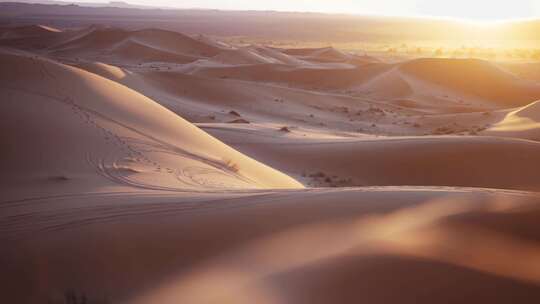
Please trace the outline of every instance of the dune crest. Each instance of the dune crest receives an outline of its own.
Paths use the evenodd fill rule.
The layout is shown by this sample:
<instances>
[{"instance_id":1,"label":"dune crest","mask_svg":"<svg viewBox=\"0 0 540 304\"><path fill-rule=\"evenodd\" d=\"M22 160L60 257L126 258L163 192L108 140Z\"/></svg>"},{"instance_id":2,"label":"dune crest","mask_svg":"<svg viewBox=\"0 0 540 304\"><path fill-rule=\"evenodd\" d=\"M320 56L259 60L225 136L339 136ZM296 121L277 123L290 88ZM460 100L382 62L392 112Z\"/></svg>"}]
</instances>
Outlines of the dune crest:
<instances>
[{"instance_id":1,"label":"dune crest","mask_svg":"<svg viewBox=\"0 0 540 304\"><path fill-rule=\"evenodd\" d=\"M50 26L40 25L30 25L28 26L24 26L8 28L0 28L0 39L14 39L23 38L36 37L44 35L49 35L61 32L61 30L55 28Z\"/></svg>"},{"instance_id":2,"label":"dune crest","mask_svg":"<svg viewBox=\"0 0 540 304\"><path fill-rule=\"evenodd\" d=\"M490 134L498 136L516 137L538 141L540 140L540 101L536 101L531 104L510 112L502 120L486 131L486 134Z\"/></svg>"}]
</instances>

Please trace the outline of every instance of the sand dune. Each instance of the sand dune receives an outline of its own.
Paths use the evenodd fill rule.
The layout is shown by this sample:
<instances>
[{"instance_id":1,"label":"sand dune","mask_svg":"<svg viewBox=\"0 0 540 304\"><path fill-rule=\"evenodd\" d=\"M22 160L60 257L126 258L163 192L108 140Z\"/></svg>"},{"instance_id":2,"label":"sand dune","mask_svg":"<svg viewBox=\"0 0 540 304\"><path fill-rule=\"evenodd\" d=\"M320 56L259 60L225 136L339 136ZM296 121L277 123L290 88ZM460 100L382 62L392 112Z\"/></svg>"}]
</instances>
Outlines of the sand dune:
<instances>
[{"instance_id":1,"label":"sand dune","mask_svg":"<svg viewBox=\"0 0 540 304\"><path fill-rule=\"evenodd\" d=\"M426 82L456 90L462 94L476 96L494 102L505 107L522 106L540 98L540 87L535 83L522 80L510 73L497 66L486 61L471 59L418 59L401 65L399 68L408 74L413 76Z\"/></svg>"},{"instance_id":2,"label":"sand dune","mask_svg":"<svg viewBox=\"0 0 540 304\"><path fill-rule=\"evenodd\" d=\"M144 44L159 46L159 48L172 52L183 54L188 54L197 56L208 57L216 55L220 49L214 46L188 36L175 32L156 29L151 29L149 30L142 30L132 33L133 39L138 42Z\"/></svg>"},{"instance_id":3,"label":"sand dune","mask_svg":"<svg viewBox=\"0 0 540 304\"><path fill-rule=\"evenodd\" d=\"M361 85L361 89L368 92L373 95L375 95L380 98L388 98L392 99L399 98L406 98L412 96L414 92L413 88L409 82L401 75L400 75L395 68L380 74Z\"/></svg>"},{"instance_id":4,"label":"sand dune","mask_svg":"<svg viewBox=\"0 0 540 304\"><path fill-rule=\"evenodd\" d=\"M123 86L92 74L26 54L2 51L2 66L6 67L2 74L2 92L8 97L2 104L4 116L2 123L3 137L10 142L10 148L2 159L4 171L2 179L9 184L22 185L49 181L52 188L73 183L83 185L92 181L101 188L111 181L143 188L176 189L287 187L300 187L298 183L284 175L252 160L231 149L149 99ZM37 149L41 152L39 158L32 157ZM26 102L19 103L20 98Z\"/></svg>"},{"instance_id":5,"label":"sand dune","mask_svg":"<svg viewBox=\"0 0 540 304\"><path fill-rule=\"evenodd\" d=\"M231 117L226 114L234 109L247 118L255 120L265 119L287 123L294 119L297 123L305 119L313 125L317 125L321 120L315 117L311 118L310 114L336 121L343 121L343 114L339 108L350 108L351 112L357 109L367 109L370 105L364 100L337 94L322 94L305 90L268 85L264 83L255 83L241 82L225 78L208 78L191 73L166 70L158 71L146 71L123 69L102 63L77 63L78 67L121 83L150 97L175 112L195 122L209 122L207 118L210 114L215 116L217 122ZM283 103L288 105L287 111L283 111ZM260 107L253 106L257 104L264 105Z\"/></svg>"},{"instance_id":6,"label":"sand dune","mask_svg":"<svg viewBox=\"0 0 540 304\"><path fill-rule=\"evenodd\" d=\"M510 112L506 115L504 119L496 124L484 133L488 134L500 136L514 137L540 141L540 101L537 101L531 104Z\"/></svg>"},{"instance_id":7,"label":"sand dune","mask_svg":"<svg viewBox=\"0 0 540 304\"><path fill-rule=\"evenodd\" d=\"M55 34L53 38L39 37L41 43L47 46L47 55L64 59L75 58L121 65L133 65L157 62L180 64L194 63L184 72L203 77L235 79L244 81L269 83L317 91L328 91L380 100L391 100L397 105L430 113L450 111L457 112L481 111L485 109L501 109L525 105L540 98L540 86L532 81L518 77L497 65L485 61L472 59L418 59L395 63L384 63L370 57L347 54L333 48L303 49L281 49L262 46L236 47L214 41L207 37L191 37L177 33L156 29L132 31L115 28L90 27L76 33L69 31ZM198 59L207 59L218 64L198 63Z\"/></svg>"},{"instance_id":8,"label":"sand dune","mask_svg":"<svg viewBox=\"0 0 540 304\"><path fill-rule=\"evenodd\" d=\"M0 28L0 46L17 48L30 50L34 51L48 48L65 41L76 36L77 31L64 31L53 27L41 25L28 25L30 26L8 27Z\"/></svg>"},{"instance_id":9,"label":"sand dune","mask_svg":"<svg viewBox=\"0 0 540 304\"><path fill-rule=\"evenodd\" d=\"M274 59L278 61L280 63L288 65L305 65L309 64L308 62L287 54L282 53L281 51L274 48L264 47L260 46L255 48L255 49L258 53Z\"/></svg>"},{"instance_id":10,"label":"sand dune","mask_svg":"<svg viewBox=\"0 0 540 304\"><path fill-rule=\"evenodd\" d=\"M537 285L540 278L532 266L538 264L538 223L529 216L538 213L538 204L525 194L463 190L387 188L381 189L318 190L254 195L167 195L157 192L140 195L88 195L69 198L61 197L3 204L3 214L11 214L12 218L4 219L0 239L11 244L0 249L0 259L10 261L3 273L10 276L3 298L21 303L35 303L45 299L59 304L74 296L93 302L163 303L231 301L237 303L250 303L252 299L265 303L356 301L369 299L372 304L398 300L404 303L432 303L434 299L444 298L446 303L462 303L462 297L455 296L457 282L468 282L458 290L466 292L469 299L505 303L510 300L525 303L539 297ZM24 216L25 204L34 204L31 215ZM517 258L508 261L508 255Z\"/></svg>"},{"instance_id":11,"label":"sand dune","mask_svg":"<svg viewBox=\"0 0 540 304\"><path fill-rule=\"evenodd\" d=\"M260 64L258 65L223 67L201 67L194 74L207 77L218 78L230 78L248 81L263 82L269 82L308 89L323 90L345 90L362 83L390 67L384 64L367 66L361 69L353 66L336 68L332 66L327 67L321 66L314 67L306 66L299 67L279 64Z\"/></svg>"},{"instance_id":12,"label":"sand dune","mask_svg":"<svg viewBox=\"0 0 540 304\"><path fill-rule=\"evenodd\" d=\"M79 67L119 82L152 98L176 113L194 122L227 122L233 119L228 113L232 110L239 112L243 118L255 123L268 123L319 129L322 132L352 132L358 135L373 132L385 134L406 135L443 134L463 134L476 133L502 118L503 113L492 113L485 115L485 111L493 107L474 103L466 104L442 98L436 99L417 94L416 89L417 83L410 82L393 69L386 72L366 83L362 90L366 90L379 88L383 91L374 91L367 96L359 96L334 92L324 92L280 86L262 82L242 81L226 78L209 78L188 72L166 70L162 71L145 71L124 69L120 78L92 64L77 63ZM398 85L392 79L397 79L403 81L403 89ZM460 113L460 119L456 119L448 113ZM407 98L396 98L406 94Z\"/></svg>"},{"instance_id":13,"label":"sand dune","mask_svg":"<svg viewBox=\"0 0 540 304\"><path fill-rule=\"evenodd\" d=\"M540 172L540 114L540 87L527 76L483 60L407 59L392 61L346 53L333 48L283 49L263 45L237 46L205 36L190 36L158 29L128 30L98 26L58 31L41 25L0 31L0 134L3 149L0 161L0 263L3 267L0 300L7 303L95 304L100 303L375 303L534 303L540 301L540 228Z\"/></svg>"},{"instance_id":14,"label":"sand dune","mask_svg":"<svg viewBox=\"0 0 540 304\"><path fill-rule=\"evenodd\" d=\"M268 60L251 61L252 65L227 67L200 67L193 72L197 75L215 78L229 78L247 81L266 82L320 91L336 91L379 99L394 99L398 101L407 98L419 101L425 108L434 103L447 108L506 108L525 105L540 98L540 86L533 82L519 78L490 63L474 60L432 59L420 59L397 64L375 63L337 67L321 65L285 65Z\"/></svg>"},{"instance_id":15,"label":"sand dune","mask_svg":"<svg viewBox=\"0 0 540 304\"><path fill-rule=\"evenodd\" d=\"M228 114L231 110L235 110L250 121L257 122L270 122L289 125L306 125L314 127L324 123L338 128L355 130L355 125L345 125L349 120L348 115L354 118L359 110L368 110L371 104L364 100L338 94L323 94L306 90L298 90L294 88L278 87L261 83L253 83L241 82L225 78L215 78L209 79L203 76L171 72L154 72L139 74L146 85L150 83L151 87L138 86L146 93L175 112L190 118L193 122L211 122L204 118L211 115L215 118L214 122L223 122L228 121ZM381 105L382 108L393 108L393 105ZM167 92L167 97L158 95ZM348 109L349 114L343 112Z\"/></svg>"},{"instance_id":16,"label":"sand dune","mask_svg":"<svg viewBox=\"0 0 540 304\"><path fill-rule=\"evenodd\" d=\"M265 47L249 46L251 47L243 47L234 49L230 49L222 51L217 55L212 58L212 60L217 62L231 65L240 64L249 64L253 65L258 64L280 64L298 66L305 65L309 65L309 63L296 58L292 56L289 56L274 49Z\"/></svg>"},{"instance_id":17,"label":"sand dune","mask_svg":"<svg viewBox=\"0 0 540 304\"><path fill-rule=\"evenodd\" d=\"M0 28L0 39L8 39L25 38L39 36L49 35L55 33L60 32L60 30L52 27L41 25L30 25L26 26L7 28Z\"/></svg>"},{"instance_id":18,"label":"sand dune","mask_svg":"<svg viewBox=\"0 0 540 304\"><path fill-rule=\"evenodd\" d=\"M235 47L229 44L218 39L215 39L206 35L199 34L194 36L194 40L195 39L207 45L210 45L220 49L235 49Z\"/></svg>"},{"instance_id":19,"label":"sand dune","mask_svg":"<svg viewBox=\"0 0 540 304\"><path fill-rule=\"evenodd\" d=\"M180 64L193 62L200 59L194 56L179 54L165 50L159 49L155 47L137 42L138 41L127 40L116 45L113 49L108 52L108 55L111 55L122 60L126 60L130 62L140 63L145 62L163 62L176 63Z\"/></svg>"},{"instance_id":20,"label":"sand dune","mask_svg":"<svg viewBox=\"0 0 540 304\"><path fill-rule=\"evenodd\" d=\"M241 49L227 50L224 51L212 58L215 62L216 61L220 63L231 64L258 64L275 63L276 61L266 57L260 55L249 48L239 48Z\"/></svg>"},{"instance_id":21,"label":"sand dune","mask_svg":"<svg viewBox=\"0 0 540 304\"><path fill-rule=\"evenodd\" d=\"M130 31L114 28L93 28L83 30L84 34L80 35L75 39L71 39L55 46L48 51L53 55L66 57L71 56L85 57L87 56L116 56L116 59L138 60L138 62L153 61L161 61L177 63L185 63L194 61L199 58L208 57L216 55L219 51L217 47L178 33L161 30L153 29L134 31Z\"/></svg>"},{"instance_id":22,"label":"sand dune","mask_svg":"<svg viewBox=\"0 0 540 304\"><path fill-rule=\"evenodd\" d=\"M216 128L210 124L203 126L207 131L243 152L263 162L290 174L303 182L316 186L376 186L399 185L464 186L540 191L540 175L535 168L529 165L540 162L540 145L536 142L512 139L469 137L376 138L360 139L348 138L320 139L316 136L311 138L290 136L284 137L274 130L250 132L250 127L246 130L231 129L226 126Z\"/></svg>"},{"instance_id":23,"label":"sand dune","mask_svg":"<svg viewBox=\"0 0 540 304\"><path fill-rule=\"evenodd\" d=\"M352 57L342 52L331 47L326 48L308 49L287 49L283 51L286 54L298 56L305 59L312 61L327 62L342 62L350 60Z\"/></svg>"}]
</instances>

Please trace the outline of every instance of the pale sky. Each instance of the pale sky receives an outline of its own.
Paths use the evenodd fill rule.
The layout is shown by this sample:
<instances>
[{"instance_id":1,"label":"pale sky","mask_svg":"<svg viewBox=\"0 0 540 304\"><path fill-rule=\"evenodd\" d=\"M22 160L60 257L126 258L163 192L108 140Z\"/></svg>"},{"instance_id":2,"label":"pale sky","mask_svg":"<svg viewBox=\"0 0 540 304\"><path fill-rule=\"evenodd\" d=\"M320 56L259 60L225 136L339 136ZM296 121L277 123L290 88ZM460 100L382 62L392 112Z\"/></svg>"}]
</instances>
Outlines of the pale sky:
<instances>
[{"instance_id":1,"label":"pale sky","mask_svg":"<svg viewBox=\"0 0 540 304\"><path fill-rule=\"evenodd\" d=\"M345 13L371 15L410 16L445 17L477 21L497 21L527 18L540 18L540 0L263 0L183 0L179 1L169 0L128 0L128 3L149 5L188 8L202 8L246 10L309 11L335 13Z\"/></svg>"}]
</instances>

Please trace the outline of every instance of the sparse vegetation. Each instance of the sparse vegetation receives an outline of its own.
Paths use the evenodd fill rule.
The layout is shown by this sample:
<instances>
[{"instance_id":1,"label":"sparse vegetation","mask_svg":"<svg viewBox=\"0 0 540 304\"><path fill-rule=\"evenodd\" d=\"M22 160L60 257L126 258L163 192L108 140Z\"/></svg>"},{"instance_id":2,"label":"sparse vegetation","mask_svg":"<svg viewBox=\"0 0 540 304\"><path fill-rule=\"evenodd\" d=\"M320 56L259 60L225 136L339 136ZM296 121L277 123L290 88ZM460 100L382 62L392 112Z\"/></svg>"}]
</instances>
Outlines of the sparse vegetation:
<instances>
[{"instance_id":1,"label":"sparse vegetation","mask_svg":"<svg viewBox=\"0 0 540 304\"><path fill-rule=\"evenodd\" d=\"M238 119L230 121L227 123L236 124L249 124L250 122L250 121L243 119Z\"/></svg>"},{"instance_id":2,"label":"sparse vegetation","mask_svg":"<svg viewBox=\"0 0 540 304\"><path fill-rule=\"evenodd\" d=\"M280 128L279 131L289 133L292 131L286 126L284 126Z\"/></svg>"},{"instance_id":3,"label":"sparse vegetation","mask_svg":"<svg viewBox=\"0 0 540 304\"><path fill-rule=\"evenodd\" d=\"M70 178L65 175L54 175L56 176L52 176L48 178L49 180L54 181L61 182L70 180Z\"/></svg>"},{"instance_id":4,"label":"sparse vegetation","mask_svg":"<svg viewBox=\"0 0 540 304\"><path fill-rule=\"evenodd\" d=\"M354 182L352 178L341 178L336 175L330 175L320 171L314 173L308 174L305 172L302 173L302 176L310 179L309 185L317 187L344 187L355 186Z\"/></svg>"},{"instance_id":5,"label":"sparse vegetation","mask_svg":"<svg viewBox=\"0 0 540 304\"><path fill-rule=\"evenodd\" d=\"M226 160L225 163L226 167L230 170L236 173L238 173L240 170L240 168L238 164L231 160Z\"/></svg>"}]
</instances>

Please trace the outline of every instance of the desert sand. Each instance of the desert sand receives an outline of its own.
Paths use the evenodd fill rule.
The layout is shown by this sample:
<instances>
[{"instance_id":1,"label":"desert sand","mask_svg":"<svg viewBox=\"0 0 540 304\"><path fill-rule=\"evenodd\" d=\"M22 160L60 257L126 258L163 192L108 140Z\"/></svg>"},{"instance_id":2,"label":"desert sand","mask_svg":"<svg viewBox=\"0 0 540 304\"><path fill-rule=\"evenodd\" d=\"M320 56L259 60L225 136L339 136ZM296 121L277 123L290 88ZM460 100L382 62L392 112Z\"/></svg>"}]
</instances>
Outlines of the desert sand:
<instances>
[{"instance_id":1,"label":"desert sand","mask_svg":"<svg viewBox=\"0 0 540 304\"><path fill-rule=\"evenodd\" d=\"M40 24L0 29L0 138L2 145L0 184L0 228L1 302L9 303L382 303L537 303L540 299L540 82L499 63L476 59L416 58L398 61L350 53L333 48L280 48L262 45L234 45L209 37L156 29L131 30L100 26L64 30Z\"/></svg>"}]
</instances>

